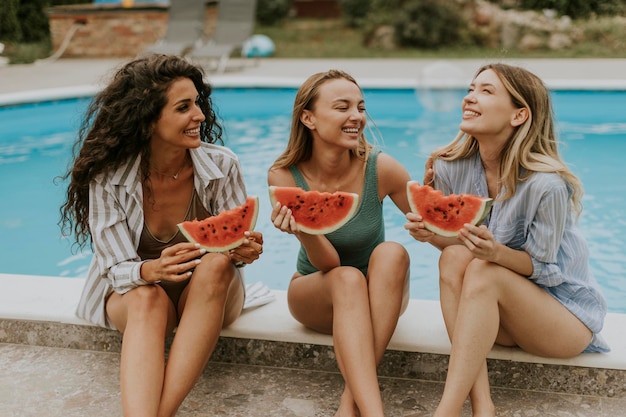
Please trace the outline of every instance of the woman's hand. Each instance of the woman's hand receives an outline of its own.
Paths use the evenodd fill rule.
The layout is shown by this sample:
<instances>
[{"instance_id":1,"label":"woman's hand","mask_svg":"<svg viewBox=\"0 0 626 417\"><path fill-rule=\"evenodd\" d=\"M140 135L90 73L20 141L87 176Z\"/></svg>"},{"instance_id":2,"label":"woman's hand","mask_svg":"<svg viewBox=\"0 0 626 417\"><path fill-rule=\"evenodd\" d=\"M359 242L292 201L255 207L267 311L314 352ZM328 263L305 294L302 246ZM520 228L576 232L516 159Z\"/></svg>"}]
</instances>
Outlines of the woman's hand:
<instances>
[{"instance_id":1,"label":"woman's hand","mask_svg":"<svg viewBox=\"0 0 626 417\"><path fill-rule=\"evenodd\" d=\"M263 252L263 236L261 232L255 231L245 231L246 238L241 245L236 248L229 251L229 255L232 261L237 264L240 263L250 264L257 260Z\"/></svg>"},{"instance_id":2,"label":"woman's hand","mask_svg":"<svg viewBox=\"0 0 626 417\"><path fill-rule=\"evenodd\" d=\"M496 253L496 245L493 234L488 230L486 226L474 226L470 224L465 224L458 234L458 239L468 248L475 258L494 262Z\"/></svg>"},{"instance_id":3,"label":"woman's hand","mask_svg":"<svg viewBox=\"0 0 626 417\"><path fill-rule=\"evenodd\" d=\"M282 231L287 233L294 234L298 231L297 225L293 217L290 209L285 206L281 206L279 202L277 202L272 211L271 216L271 220L275 227Z\"/></svg>"},{"instance_id":4,"label":"woman's hand","mask_svg":"<svg viewBox=\"0 0 626 417\"><path fill-rule=\"evenodd\" d=\"M179 282L190 278L193 270L200 262L199 258L207 252L194 243L185 242L176 244L165 249L161 252L161 256L157 259L145 262L141 265L141 276L145 281L153 283L160 281L166 281Z\"/></svg>"},{"instance_id":5,"label":"woman's hand","mask_svg":"<svg viewBox=\"0 0 626 417\"><path fill-rule=\"evenodd\" d=\"M425 225L421 216L415 213L410 212L406 214L407 222L404 227L409 233L412 237L421 242L430 242L435 235L434 233L425 228Z\"/></svg>"}]
</instances>

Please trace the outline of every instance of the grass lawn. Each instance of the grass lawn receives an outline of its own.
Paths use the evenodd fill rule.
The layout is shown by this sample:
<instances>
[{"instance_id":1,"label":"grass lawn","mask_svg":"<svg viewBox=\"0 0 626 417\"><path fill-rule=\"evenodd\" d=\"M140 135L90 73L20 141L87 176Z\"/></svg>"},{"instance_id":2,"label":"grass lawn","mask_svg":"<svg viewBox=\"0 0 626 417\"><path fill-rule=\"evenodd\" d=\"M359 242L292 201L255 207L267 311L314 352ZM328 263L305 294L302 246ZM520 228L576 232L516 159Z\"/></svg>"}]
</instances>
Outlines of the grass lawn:
<instances>
[{"instance_id":1,"label":"grass lawn","mask_svg":"<svg viewBox=\"0 0 626 417\"><path fill-rule=\"evenodd\" d=\"M363 35L357 30L349 28L340 20L291 19L277 26L257 26L255 33L266 35L272 39L276 47L275 57L284 58L363 58L391 57L402 58L603 58L626 57L626 29L619 30L612 26L595 28L586 42L578 42L570 48L557 51L545 50L531 52L496 48L476 47L472 48L465 46L427 50L408 48L400 48L389 50L365 47L363 40Z\"/></svg>"}]
</instances>

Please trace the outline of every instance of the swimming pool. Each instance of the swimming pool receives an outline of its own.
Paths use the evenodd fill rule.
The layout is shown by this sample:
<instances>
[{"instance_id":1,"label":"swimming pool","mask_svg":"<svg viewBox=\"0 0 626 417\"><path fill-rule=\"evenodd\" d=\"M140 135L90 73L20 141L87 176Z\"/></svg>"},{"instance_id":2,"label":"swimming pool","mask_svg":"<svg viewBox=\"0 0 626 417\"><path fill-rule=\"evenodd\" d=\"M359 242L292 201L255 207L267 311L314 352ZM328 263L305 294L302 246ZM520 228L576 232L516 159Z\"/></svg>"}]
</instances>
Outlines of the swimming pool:
<instances>
[{"instance_id":1,"label":"swimming pool","mask_svg":"<svg viewBox=\"0 0 626 417\"><path fill-rule=\"evenodd\" d=\"M84 275L91 256L89 252L73 254L69 239L62 239L57 224L65 184L54 184L53 179L62 173L68 160L80 114L88 101L84 99L18 105L0 108L0 125L3 133L0 139L0 195L4 196L0 211L0 273L73 277ZM622 179L626 177L626 117L622 114L626 100L626 91L579 91L559 90L553 92L564 157L585 185L584 213L580 221L581 230L588 240L592 258L591 266L607 298L610 311L626 313L626 224L624 217L626 186ZM288 136L291 107L296 90L289 88L218 88L215 92L215 101L226 128L226 142L240 157L249 192L261 196L261 210L257 227L265 235L265 250L262 259L246 268L249 282L260 280L275 289L285 289L293 270L297 248L294 239L275 230L269 220L269 199L267 194L266 173L270 164L284 148ZM367 107L380 133L379 145L406 166L413 178L421 180L426 155L434 148L448 142L457 132L462 91L452 90L366 89L365 94ZM411 254L411 298L438 300L437 268L438 251L409 237L403 228L404 218L390 201L385 201L386 238L404 243Z\"/></svg>"}]
</instances>

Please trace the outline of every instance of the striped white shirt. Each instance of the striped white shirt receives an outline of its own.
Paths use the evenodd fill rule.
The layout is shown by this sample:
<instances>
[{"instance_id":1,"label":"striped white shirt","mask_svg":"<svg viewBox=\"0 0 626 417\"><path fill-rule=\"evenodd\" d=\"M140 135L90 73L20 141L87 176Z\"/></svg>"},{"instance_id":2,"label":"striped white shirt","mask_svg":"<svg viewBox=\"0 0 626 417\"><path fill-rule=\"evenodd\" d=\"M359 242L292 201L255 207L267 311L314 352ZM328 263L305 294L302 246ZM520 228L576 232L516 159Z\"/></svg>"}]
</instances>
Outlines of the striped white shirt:
<instances>
[{"instance_id":1,"label":"striped white shirt","mask_svg":"<svg viewBox=\"0 0 626 417\"><path fill-rule=\"evenodd\" d=\"M607 311L606 302L589 268L589 251L585 240L579 232L569 205L571 191L562 177L555 173L533 173L527 181L517 183L515 195L504 201L495 201L490 214L484 222L497 241L513 249L526 251L532 259L533 273L529 278L559 301L588 327L595 335L587 351L608 351L609 347L599 334L602 328ZM486 176L478 153L468 158L451 162L435 160L435 187L446 195L465 193L488 197Z\"/></svg>"},{"instance_id":2,"label":"striped white shirt","mask_svg":"<svg viewBox=\"0 0 626 417\"><path fill-rule=\"evenodd\" d=\"M123 294L140 285L149 284L140 277L140 268L142 261L136 252L144 224L143 199L142 185L139 170L140 156L112 172L100 175L90 185L89 200L89 224L93 245L94 253L76 312L77 316L100 326L115 329L106 317L105 306L106 299L113 291ZM206 143L202 143L201 147L190 150L194 169L194 187L205 208L213 215L243 204L246 198L245 184L236 155L226 147Z\"/></svg>"}]
</instances>

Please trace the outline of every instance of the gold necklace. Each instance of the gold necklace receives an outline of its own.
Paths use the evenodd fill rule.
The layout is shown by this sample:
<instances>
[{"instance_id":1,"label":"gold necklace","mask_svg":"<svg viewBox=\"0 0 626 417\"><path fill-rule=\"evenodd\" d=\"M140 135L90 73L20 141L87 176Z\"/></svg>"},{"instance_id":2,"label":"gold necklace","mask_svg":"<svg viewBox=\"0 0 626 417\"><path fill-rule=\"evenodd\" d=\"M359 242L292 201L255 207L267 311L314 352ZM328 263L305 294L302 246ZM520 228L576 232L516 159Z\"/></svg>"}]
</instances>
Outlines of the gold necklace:
<instances>
[{"instance_id":1,"label":"gold necklace","mask_svg":"<svg viewBox=\"0 0 626 417\"><path fill-rule=\"evenodd\" d=\"M178 180L179 175L186 166L187 164L187 159L188 157L186 156L184 161L182 165L176 173L172 175L173 174L167 174L155 169L156 168L150 168L151 171L160 175L164 177L170 177L174 180Z\"/></svg>"}]
</instances>

